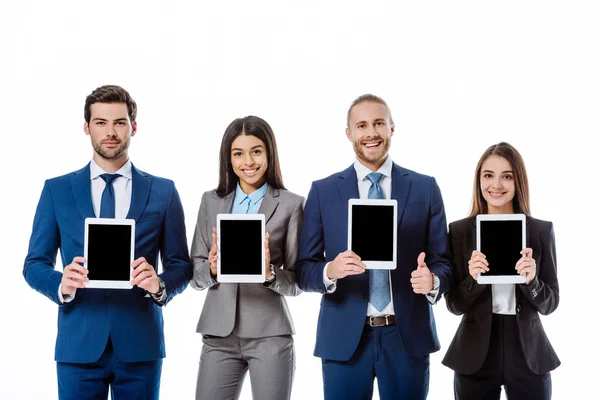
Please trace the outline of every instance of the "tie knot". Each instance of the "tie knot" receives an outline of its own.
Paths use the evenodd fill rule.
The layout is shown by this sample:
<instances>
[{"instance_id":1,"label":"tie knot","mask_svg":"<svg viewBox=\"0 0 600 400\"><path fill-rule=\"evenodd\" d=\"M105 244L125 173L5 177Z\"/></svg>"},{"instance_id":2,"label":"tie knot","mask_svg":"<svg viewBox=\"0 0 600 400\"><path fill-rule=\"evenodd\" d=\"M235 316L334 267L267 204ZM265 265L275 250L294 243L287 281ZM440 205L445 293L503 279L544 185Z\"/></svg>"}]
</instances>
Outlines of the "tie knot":
<instances>
[{"instance_id":1,"label":"tie knot","mask_svg":"<svg viewBox=\"0 0 600 400\"><path fill-rule=\"evenodd\" d=\"M121 176L120 174L109 174L105 173L107 174L101 174L100 177L105 181L107 185L111 185L115 179Z\"/></svg>"},{"instance_id":2,"label":"tie knot","mask_svg":"<svg viewBox=\"0 0 600 400\"><path fill-rule=\"evenodd\" d=\"M371 173L367 175L367 179L373 184L378 184L381 179L383 175L382 173L374 172Z\"/></svg>"}]
</instances>

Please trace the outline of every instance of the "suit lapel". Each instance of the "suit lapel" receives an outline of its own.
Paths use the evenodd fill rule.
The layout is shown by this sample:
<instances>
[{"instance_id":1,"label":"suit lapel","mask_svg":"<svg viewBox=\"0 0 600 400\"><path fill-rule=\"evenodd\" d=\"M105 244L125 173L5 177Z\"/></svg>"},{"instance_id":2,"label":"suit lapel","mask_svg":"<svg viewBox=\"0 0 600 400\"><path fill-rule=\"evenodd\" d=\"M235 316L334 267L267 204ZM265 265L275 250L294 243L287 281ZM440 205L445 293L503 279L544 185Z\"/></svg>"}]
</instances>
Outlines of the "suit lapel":
<instances>
[{"instance_id":1,"label":"suit lapel","mask_svg":"<svg viewBox=\"0 0 600 400\"><path fill-rule=\"evenodd\" d=\"M132 194L130 206L127 216L128 219L133 219L137 221L147 204L152 184L152 179L148 174L138 170L132 165Z\"/></svg>"},{"instance_id":2,"label":"suit lapel","mask_svg":"<svg viewBox=\"0 0 600 400\"><path fill-rule=\"evenodd\" d=\"M279 203L278 200L280 189L275 189L270 186L268 186L267 192L262 202L258 212L260 214L264 214L265 218L265 225L273 215Z\"/></svg>"},{"instance_id":3,"label":"suit lapel","mask_svg":"<svg viewBox=\"0 0 600 400\"><path fill-rule=\"evenodd\" d=\"M231 213L232 210L233 200L235 196L235 189L228 194L224 197L220 197L215 193L214 195L218 202L217 214L220 214ZM216 214L214 217L214 222L216 225Z\"/></svg>"},{"instance_id":4,"label":"suit lapel","mask_svg":"<svg viewBox=\"0 0 600 400\"><path fill-rule=\"evenodd\" d=\"M338 174L339 178L340 178L339 182L338 187L345 212L344 214L347 215L348 213L348 199L358 199L359 197L357 178L356 171L352 164L350 167L343 171Z\"/></svg>"},{"instance_id":5,"label":"suit lapel","mask_svg":"<svg viewBox=\"0 0 600 400\"><path fill-rule=\"evenodd\" d=\"M392 167L392 177L391 198L397 200L398 224L400 224L402 219L403 213L409 196L411 185L411 180L408 176L408 171L400 167L394 163Z\"/></svg>"},{"instance_id":6,"label":"suit lapel","mask_svg":"<svg viewBox=\"0 0 600 400\"><path fill-rule=\"evenodd\" d=\"M80 170L73 173L70 178L72 191L78 210L83 218L93 217L95 216L91 198L91 192L90 163Z\"/></svg>"}]
</instances>

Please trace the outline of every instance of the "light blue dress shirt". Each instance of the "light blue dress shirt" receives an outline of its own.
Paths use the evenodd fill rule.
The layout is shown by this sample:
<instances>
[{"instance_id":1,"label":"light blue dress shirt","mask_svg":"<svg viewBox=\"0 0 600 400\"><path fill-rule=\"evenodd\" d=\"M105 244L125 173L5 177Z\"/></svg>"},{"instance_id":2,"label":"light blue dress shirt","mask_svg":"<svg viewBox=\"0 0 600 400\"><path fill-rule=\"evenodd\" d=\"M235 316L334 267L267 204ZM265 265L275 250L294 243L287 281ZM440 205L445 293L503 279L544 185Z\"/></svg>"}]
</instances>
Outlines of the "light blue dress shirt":
<instances>
[{"instance_id":1,"label":"light blue dress shirt","mask_svg":"<svg viewBox=\"0 0 600 400\"><path fill-rule=\"evenodd\" d=\"M259 210L261 204L267 192L268 185L267 183L263 184L260 188L248 195L244 193L238 182L236 189L236 191L231 212L233 214L257 214Z\"/></svg>"}]
</instances>

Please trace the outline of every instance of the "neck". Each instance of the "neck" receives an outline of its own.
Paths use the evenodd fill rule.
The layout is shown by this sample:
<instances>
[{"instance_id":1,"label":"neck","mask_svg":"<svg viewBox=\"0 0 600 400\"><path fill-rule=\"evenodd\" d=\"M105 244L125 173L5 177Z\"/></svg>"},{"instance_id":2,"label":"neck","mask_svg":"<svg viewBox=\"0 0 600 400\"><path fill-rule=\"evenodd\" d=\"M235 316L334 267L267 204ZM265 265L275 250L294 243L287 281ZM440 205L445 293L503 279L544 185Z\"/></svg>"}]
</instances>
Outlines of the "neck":
<instances>
[{"instance_id":1,"label":"neck","mask_svg":"<svg viewBox=\"0 0 600 400\"><path fill-rule=\"evenodd\" d=\"M377 172L385 162L387 159L387 155L383 158L375 162L370 162L370 161L359 158L359 162L373 172Z\"/></svg>"},{"instance_id":2,"label":"neck","mask_svg":"<svg viewBox=\"0 0 600 400\"><path fill-rule=\"evenodd\" d=\"M96 153L94 153L93 159L96 164L105 171L112 174L116 172L123 167L124 164L128 161L128 157L127 152L117 159L106 159L102 157Z\"/></svg>"},{"instance_id":3,"label":"neck","mask_svg":"<svg viewBox=\"0 0 600 400\"><path fill-rule=\"evenodd\" d=\"M249 195L261 187L262 187L265 182L266 181L262 181L257 183L253 185L240 180L239 183L240 187L245 194Z\"/></svg>"},{"instance_id":4,"label":"neck","mask_svg":"<svg viewBox=\"0 0 600 400\"><path fill-rule=\"evenodd\" d=\"M509 203L504 205L500 207L496 207L488 205L488 214L513 214L514 212L512 202Z\"/></svg>"}]
</instances>

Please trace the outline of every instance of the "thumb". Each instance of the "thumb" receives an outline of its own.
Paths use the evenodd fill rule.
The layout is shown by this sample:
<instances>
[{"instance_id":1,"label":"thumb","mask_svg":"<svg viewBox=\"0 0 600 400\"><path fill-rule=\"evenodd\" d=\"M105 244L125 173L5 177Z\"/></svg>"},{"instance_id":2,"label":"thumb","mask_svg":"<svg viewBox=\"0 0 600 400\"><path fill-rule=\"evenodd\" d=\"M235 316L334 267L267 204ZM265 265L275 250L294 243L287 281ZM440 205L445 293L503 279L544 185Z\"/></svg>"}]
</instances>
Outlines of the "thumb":
<instances>
[{"instance_id":1,"label":"thumb","mask_svg":"<svg viewBox=\"0 0 600 400\"><path fill-rule=\"evenodd\" d=\"M426 256L425 252L421 252L418 257L417 261L418 265L418 268L426 267L425 260L425 256Z\"/></svg>"}]
</instances>

